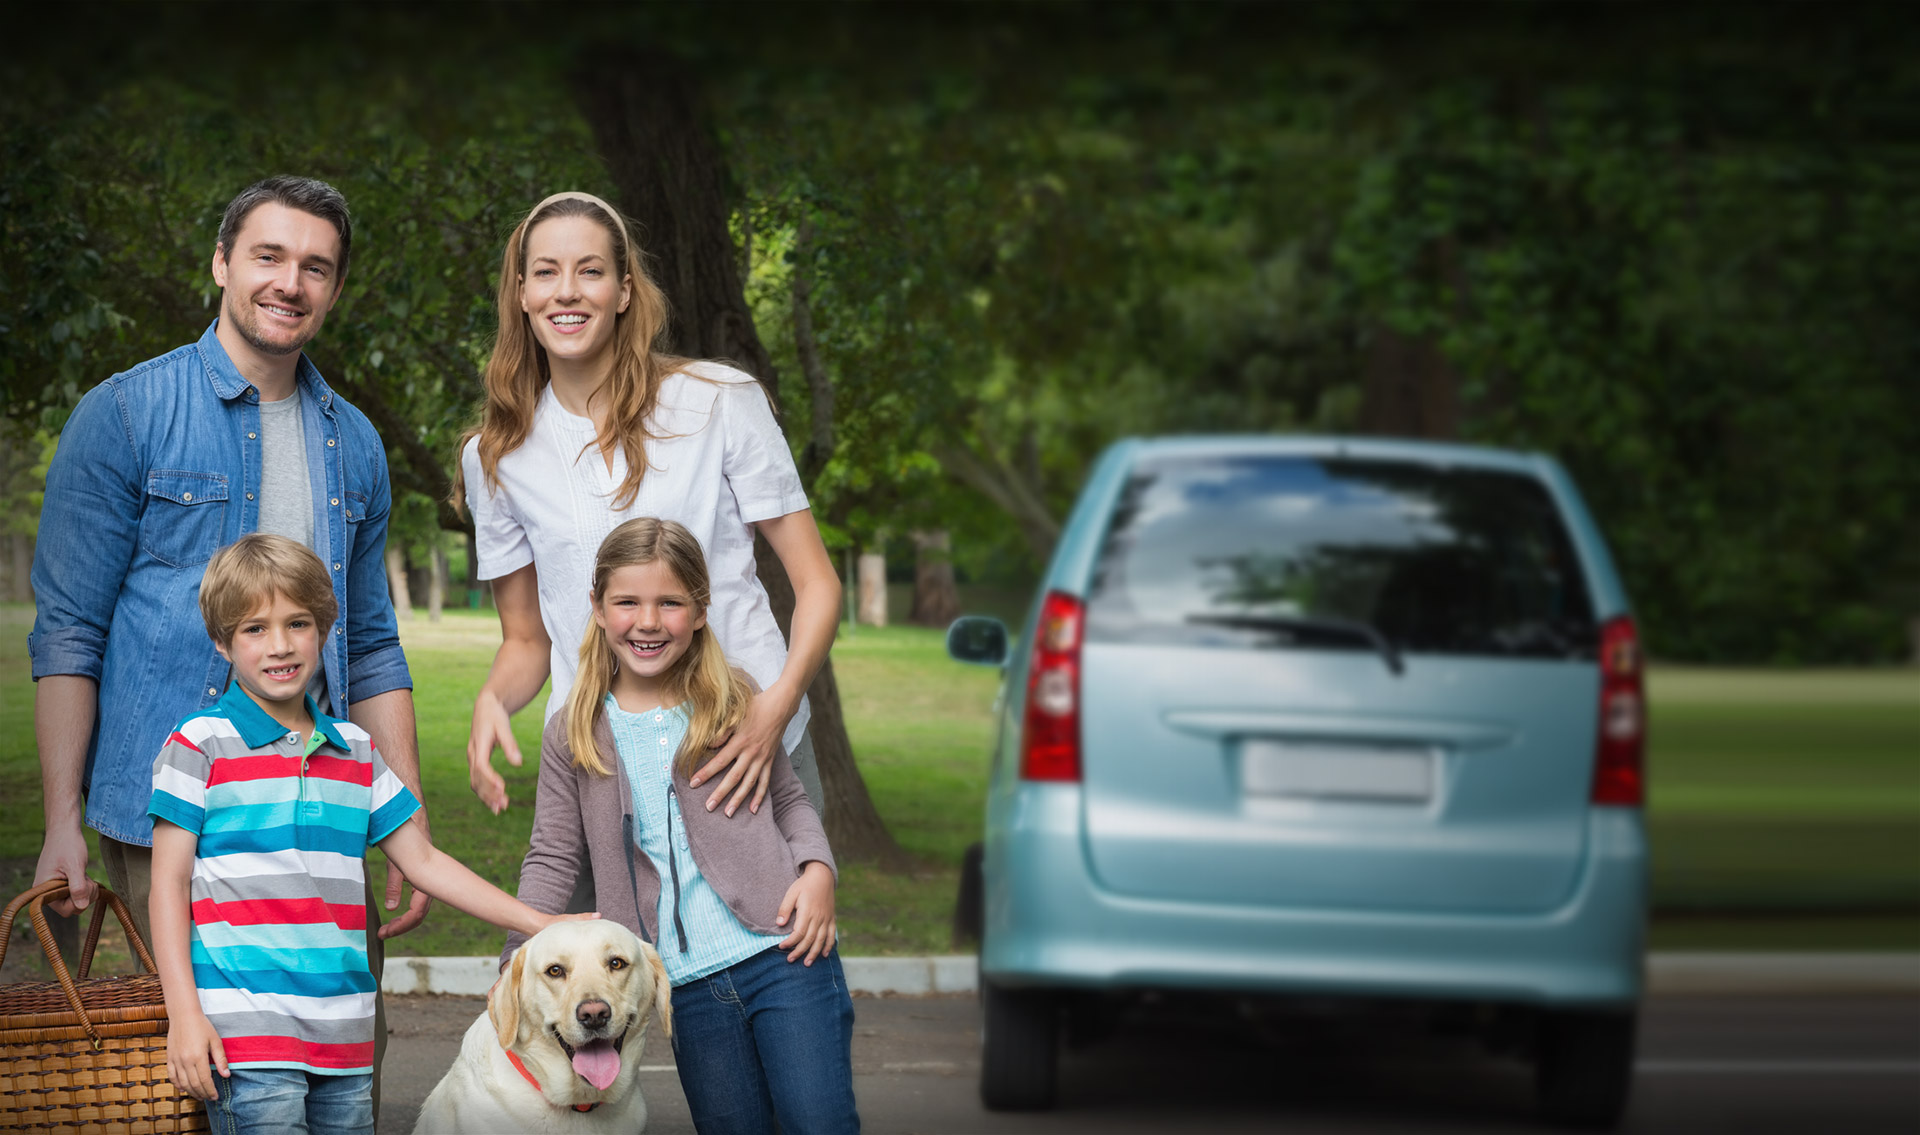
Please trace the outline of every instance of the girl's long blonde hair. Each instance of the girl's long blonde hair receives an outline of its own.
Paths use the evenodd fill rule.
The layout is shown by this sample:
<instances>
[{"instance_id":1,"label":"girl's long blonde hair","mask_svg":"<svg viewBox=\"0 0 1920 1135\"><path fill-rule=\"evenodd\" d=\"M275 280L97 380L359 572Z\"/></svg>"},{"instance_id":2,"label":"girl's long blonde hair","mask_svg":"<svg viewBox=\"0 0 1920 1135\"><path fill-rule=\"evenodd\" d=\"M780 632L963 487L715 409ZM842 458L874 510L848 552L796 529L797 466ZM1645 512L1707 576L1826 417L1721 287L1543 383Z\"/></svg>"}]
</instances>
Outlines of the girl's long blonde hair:
<instances>
[{"instance_id":1,"label":"girl's long blonde hair","mask_svg":"<svg viewBox=\"0 0 1920 1135\"><path fill-rule=\"evenodd\" d=\"M577 191L552 195L535 206L509 237L503 256L497 290L498 329L494 349L484 372L485 399L480 424L461 436L460 450L477 434L482 468L489 489L499 489L498 466L503 457L519 448L528 438L540 393L551 378L547 355L533 334L530 318L520 307L520 291L526 268L526 236L540 223L555 218L586 217L601 225L611 237L613 258L632 288L627 310L616 314L610 375L602 391L609 407L594 440L600 451L611 453L618 444L627 458L627 474L613 497L616 510L631 506L648 467L645 443L654 438L646 423L656 406L662 380L685 367L691 360L654 350L668 323L668 306L663 292L648 275L638 245L621 215L602 198ZM456 455L450 500L456 509L464 508L464 470Z\"/></svg>"},{"instance_id":2,"label":"girl's long blonde hair","mask_svg":"<svg viewBox=\"0 0 1920 1135\"><path fill-rule=\"evenodd\" d=\"M736 727L743 720L754 693L747 677L729 664L710 623L695 630L690 647L666 676L669 697L686 708L690 724L676 759L678 774L688 777L703 762L713 741ZM623 567L662 562L688 592L698 614L705 614L710 602L710 581L701 545L688 529L674 521L643 517L627 521L612 530L599 548L594 565L591 599L597 609L603 601L610 575ZM575 766L603 776L611 773L593 740L593 729L617 672L617 657L603 630L594 626L581 642L578 670L565 707L568 739Z\"/></svg>"}]
</instances>

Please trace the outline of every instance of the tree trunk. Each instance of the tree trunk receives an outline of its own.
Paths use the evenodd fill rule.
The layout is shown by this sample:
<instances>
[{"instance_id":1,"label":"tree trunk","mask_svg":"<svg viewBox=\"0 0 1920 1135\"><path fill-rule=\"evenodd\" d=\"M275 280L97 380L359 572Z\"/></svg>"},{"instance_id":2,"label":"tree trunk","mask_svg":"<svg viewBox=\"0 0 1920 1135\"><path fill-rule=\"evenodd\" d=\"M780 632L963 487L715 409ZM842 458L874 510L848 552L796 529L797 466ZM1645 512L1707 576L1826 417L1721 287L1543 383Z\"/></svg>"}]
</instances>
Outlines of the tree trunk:
<instances>
[{"instance_id":1,"label":"tree trunk","mask_svg":"<svg viewBox=\"0 0 1920 1135\"><path fill-rule=\"evenodd\" d=\"M34 601L31 583L31 568L35 547L35 537L25 534L12 534L7 537L10 581L6 596L12 601L25 603Z\"/></svg>"},{"instance_id":2,"label":"tree trunk","mask_svg":"<svg viewBox=\"0 0 1920 1135\"><path fill-rule=\"evenodd\" d=\"M858 621L867 625L883 627L887 625L886 563L884 554L877 552L865 552L858 557Z\"/></svg>"},{"instance_id":3,"label":"tree trunk","mask_svg":"<svg viewBox=\"0 0 1920 1135\"><path fill-rule=\"evenodd\" d=\"M945 528L912 532L910 536L916 551L913 601L908 621L915 625L944 629L960 616L961 608L951 557L950 534Z\"/></svg>"},{"instance_id":4,"label":"tree trunk","mask_svg":"<svg viewBox=\"0 0 1920 1135\"><path fill-rule=\"evenodd\" d=\"M791 305L796 352L810 395L810 437L802 452L800 465L803 478L810 484L827 463L835 446L834 431L835 400L833 386L819 355L813 327L811 302L813 221L810 212L803 215L795 234Z\"/></svg>"},{"instance_id":5,"label":"tree trunk","mask_svg":"<svg viewBox=\"0 0 1920 1135\"><path fill-rule=\"evenodd\" d=\"M441 619L448 584L449 572L447 555L436 533L431 548L428 589L428 621L438 623Z\"/></svg>"},{"instance_id":6,"label":"tree trunk","mask_svg":"<svg viewBox=\"0 0 1920 1135\"><path fill-rule=\"evenodd\" d=\"M619 205L640 225L637 234L674 315L663 347L678 354L728 360L760 379L778 411L778 379L747 308L730 227L728 183L723 156L698 100L699 75L668 54L622 47L583 59L574 87L614 184ZM812 681L808 693L813 715L810 730L822 779L826 830L839 859L877 861L896 869L910 863L875 811L853 756L829 658ZM765 540L756 538L757 567L783 634L789 633L794 598L787 575Z\"/></svg>"},{"instance_id":7,"label":"tree trunk","mask_svg":"<svg viewBox=\"0 0 1920 1135\"><path fill-rule=\"evenodd\" d=\"M490 588L479 580L476 537L471 518L467 517L467 526L463 530L465 539L467 604L472 609L480 609L484 604L484 599Z\"/></svg>"},{"instance_id":8,"label":"tree trunk","mask_svg":"<svg viewBox=\"0 0 1920 1135\"><path fill-rule=\"evenodd\" d=\"M1435 440L1452 440L1458 436L1459 418L1458 377L1431 339L1410 339L1384 326L1377 329L1364 354L1360 425L1364 433Z\"/></svg>"},{"instance_id":9,"label":"tree trunk","mask_svg":"<svg viewBox=\"0 0 1920 1135\"><path fill-rule=\"evenodd\" d=\"M404 551L389 540L385 550L385 565L390 587L392 601L397 619L406 620L412 617L411 595Z\"/></svg>"}]
</instances>

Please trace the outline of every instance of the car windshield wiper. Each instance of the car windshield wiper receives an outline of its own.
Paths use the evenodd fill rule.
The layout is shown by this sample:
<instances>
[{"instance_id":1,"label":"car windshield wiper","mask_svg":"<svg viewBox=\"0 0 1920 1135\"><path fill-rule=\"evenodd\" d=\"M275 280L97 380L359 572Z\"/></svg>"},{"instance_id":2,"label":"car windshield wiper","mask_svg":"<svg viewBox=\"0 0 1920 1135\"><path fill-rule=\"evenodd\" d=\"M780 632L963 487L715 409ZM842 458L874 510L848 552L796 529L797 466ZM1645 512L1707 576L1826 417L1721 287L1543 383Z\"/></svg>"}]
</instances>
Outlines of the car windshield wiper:
<instances>
[{"instance_id":1,"label":"car windshield wiper","mask_svg":"<svg viewBox=\"0 0 1920 1135\"><path fill-rule=\"evenodd\" d=\"M1399 675L1404 671L1404 663L1398 651L1387 637L1371 624L1362 621L1331 617L1244 613L1240 614L1200 614L1188 614L1186 622L1240 629L1281 631L1307 635L1323 635L1351 641L1357 640L1371 645L1382 657L1391 673Z\"/></svg>"}]
</instances>

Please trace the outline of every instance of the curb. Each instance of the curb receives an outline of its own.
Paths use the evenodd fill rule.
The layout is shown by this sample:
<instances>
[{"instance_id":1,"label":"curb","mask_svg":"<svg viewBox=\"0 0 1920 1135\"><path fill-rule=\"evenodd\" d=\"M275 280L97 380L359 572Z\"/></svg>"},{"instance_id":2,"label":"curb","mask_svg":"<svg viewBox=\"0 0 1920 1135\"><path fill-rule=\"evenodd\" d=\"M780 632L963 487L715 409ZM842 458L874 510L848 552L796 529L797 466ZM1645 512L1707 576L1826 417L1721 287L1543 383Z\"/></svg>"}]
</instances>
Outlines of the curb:
<instances>
[{"instance_id":1,"label":"curb","mask_svg":"<svg viewBox=\"0 0 1920 1135\"><path fill-rule=\"evenodd\" d=\"M1920 953L1769 953L1667 952L1647 956L1647 988L1654 994L1920 994Z\"/></svg>"},{"instance_id":2,"label":"curb","mask_svg":"<svg viewBox=\"0 0 1920 1135\"><path fill-rule=\"evenodd\" d=\"M1717 994L1920 994L1920 953L1752 953L1662 952L1647 955L1647 992L1656 995ZM842 965L850 991L858 994L914 996L974 993L977 989L977 966L974 954L922 957L842 957ZM484 996L496 979L496 957L387 957L381 985L383 993Z\"/></svg>"}]
</instances>

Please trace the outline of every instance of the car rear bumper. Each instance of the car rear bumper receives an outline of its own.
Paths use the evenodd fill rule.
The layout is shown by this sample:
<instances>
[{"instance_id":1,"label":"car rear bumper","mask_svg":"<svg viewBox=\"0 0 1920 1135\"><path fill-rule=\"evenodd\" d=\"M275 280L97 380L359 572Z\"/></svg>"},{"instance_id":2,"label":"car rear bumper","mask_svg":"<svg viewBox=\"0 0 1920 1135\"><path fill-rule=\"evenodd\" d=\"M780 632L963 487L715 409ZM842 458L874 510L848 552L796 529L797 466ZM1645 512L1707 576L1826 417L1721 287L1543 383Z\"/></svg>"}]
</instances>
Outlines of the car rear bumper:
<instances>
[{"instance_id":1,"label":"car rear bumper","mask_svg":"<svg viewBox=\"0 0 1920 1135\"><path fill-rule=\"evenodd\" d=\"M998 802L986 852L985 931L981 962L983 978L1004 986L1098 989L1171 988L1475 1000L1541 1004L1631 1003L1641 996L1646 900L1646 841L1638 810L1596 807L1589 812L1586 862L1568 900L1549 913L1481 915L1258 908L1147 899L1113 894L1097 886L1085 866L1079 786L1023 784Z\"/></svg>"}]
</instances>

